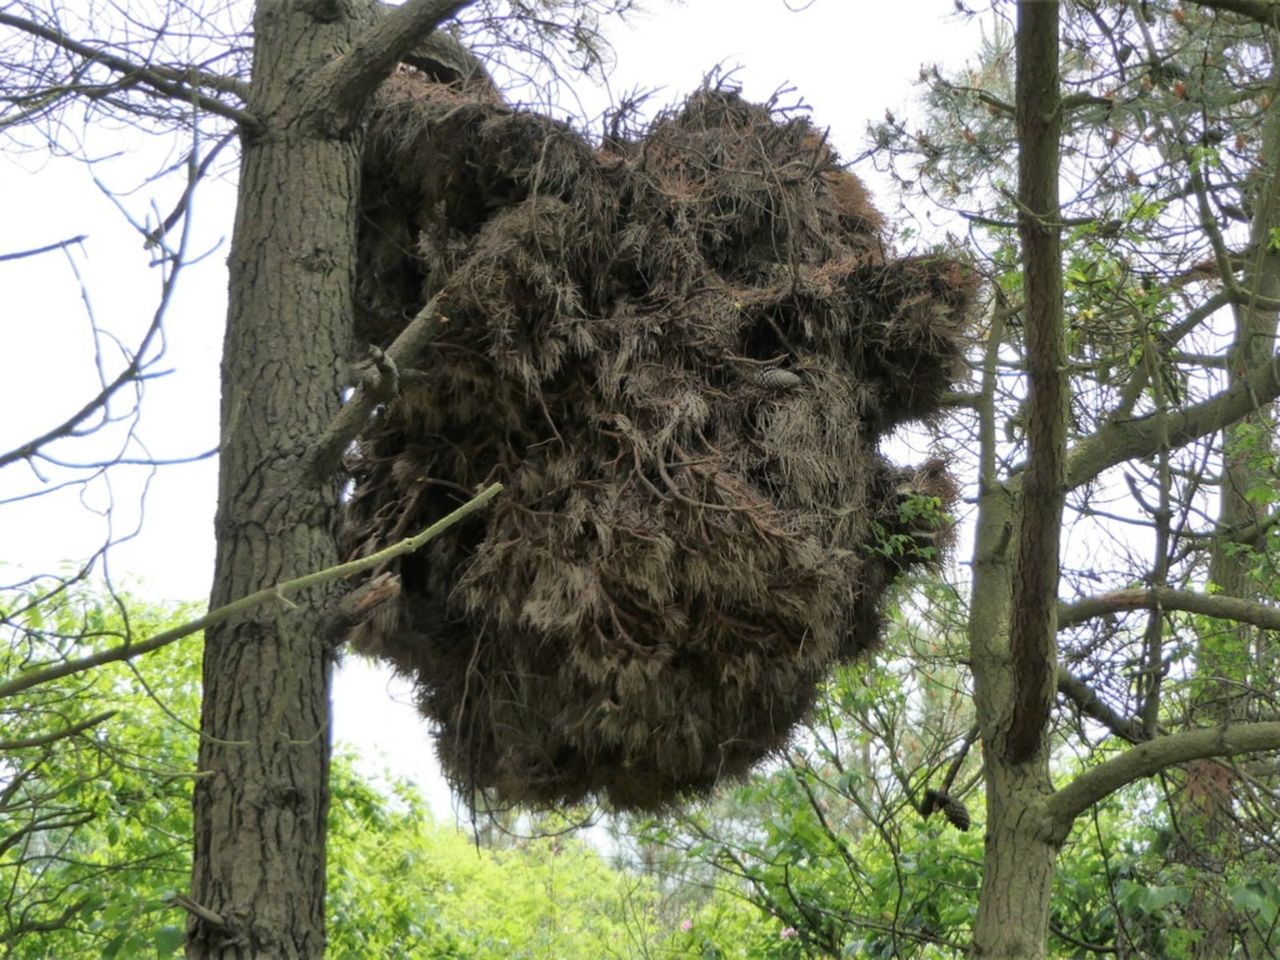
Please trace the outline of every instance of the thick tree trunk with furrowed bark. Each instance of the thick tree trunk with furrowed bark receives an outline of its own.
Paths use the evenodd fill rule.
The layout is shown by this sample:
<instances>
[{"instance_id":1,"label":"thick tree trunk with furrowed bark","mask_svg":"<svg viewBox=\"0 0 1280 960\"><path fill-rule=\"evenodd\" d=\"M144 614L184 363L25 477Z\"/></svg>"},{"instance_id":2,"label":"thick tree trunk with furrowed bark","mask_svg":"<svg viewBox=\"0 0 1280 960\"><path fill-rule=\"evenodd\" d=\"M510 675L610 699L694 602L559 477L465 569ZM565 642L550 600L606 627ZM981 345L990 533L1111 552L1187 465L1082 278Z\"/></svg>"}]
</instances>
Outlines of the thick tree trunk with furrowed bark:
<instances>
[{"instance_id":1,"label":"thick tree trunk with furrowed bark","mask_svg":"<svg viewBox=\"0 0 1280 960\"><path fill-rule=\"evenodd\" d=\"M360 151L358 136L325 131L307 115L301 92L310 73L343 50L362 21L324 5L266 0L257 10L253 84L249 109L263 122L263 131L244 143L235 231L230 258L230 302L223 361L222 436L215 581L211 601L213 608L281 580L334 564L337 482L304 482L304 453L337 412L339 401L338 362L348 351ZM331 644L322 621L328 598L316 592L210 629L204 653L204 706L195 809L194 901L225 923L193 918L187 956L195 958L310 958L323 956Z\"/></svg>"},{"instance_id":2,"label":"thick tree trunk with furrowed bark","mask_svg":"<svg viewBox=\"0 0 1280 960\"><path fill-rule=\"evenodd\" d=\"M331 435L340 400L340 368L350 353L362 143L362 113L370 95L404 55L470 0L411 0L394 9L367 0L260 0L255 13L253 75L246 106L255 123L245 132L236 220L230 260L230 294L222 370L221 459L213 608L300 574L335 565L338 482L334 455L351 439ZM325 853L329 751L329 694L335 585L215 626L206 633L202 733L195 801L195 846L187 957L276 960L324 955Z\"/></svg>"},{"instance_id":3,"label":"thick tree trunk with furrowed bark","mask_svg":"<svg viewBox=\"0 0 1280 960\"><path fill-rule=\"evenodd\" d=\"M1016 552L1016 498L1001 486L985 482L979 501L979 523L974 562L974 586L970 625L977 712L982 740L987 807L983 878L975 927L973 957L1025 960L1042 957L1048 937L1048 907L1057 849L1046 835L1045 820L1037 805L1053 791L1047 767L1047 747L1042 745L1028 761L1009 761L1001 748L1014 712L1015 674L1009 648L1013 563Z\"/></svg>"}]
</instances>

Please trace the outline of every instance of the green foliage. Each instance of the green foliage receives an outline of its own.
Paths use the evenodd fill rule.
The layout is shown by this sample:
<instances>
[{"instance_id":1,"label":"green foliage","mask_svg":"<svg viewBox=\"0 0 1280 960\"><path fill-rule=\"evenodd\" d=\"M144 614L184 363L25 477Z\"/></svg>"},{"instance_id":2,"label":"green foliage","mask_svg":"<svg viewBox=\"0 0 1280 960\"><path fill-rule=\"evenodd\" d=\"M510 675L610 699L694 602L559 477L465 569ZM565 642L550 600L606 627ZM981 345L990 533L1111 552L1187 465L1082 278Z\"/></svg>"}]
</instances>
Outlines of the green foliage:
<instances>
[{"instance_id":1,"label":"green foliage","mask_svg":"<svg viewBox=\"0 0 1280 960\"><path fill-rule=\"evenodd\" d=\"M1243 493L1245 500L1263 513L1273 505L1280 501L1280 472L1274 447L1275 435L1275 423L1268 418L1260 417L1254 419L1244 420L1234 425L1228 439L1226 452L1233 462L1243 467L1250 480L1250 485Z\"/></svg>"},{"instance_id":2,"label":"green foliage","mask_svg":"<svg viewBox=\"0 0 1280 960\"><path fill-rule=\"evenodd\" d=\"M790 957L777 925L737 900L723 896L697 897L672 911L651 879L613 868L583 841L564 834L517 838L501 849L482 848L465 832L433 821L415 788L402 782L391 782L392 797L353 772L352 757L335 762L330 840L329 917L330 952L335 956L405 958L436 960L514 960L620 957L720 960Z\"/></svg>"},{"instance_id":3,"label":"green foliage","mask_svg":"<svg viewBox=\"0 0 1280 960\"><path fill-rule=\"evenodd\" d=\"M950 525L954 519L946 512L943 500L936 496L916 493L903 498L898 505L897 526L901 529L916 531L940 530ZM873 527L874 542L867 547L867 551L887 557L935 559L938 554L935 546L922 544L916 534L905 532L890 532L883 524L875 523Z\"/></svg>"},{"instance_id":4,"label":"green foliage","mask_svg":"<svg viewBox=\"0 0 1280 960\"><path fill-rule=\"evenodd\" d=\"M654 921L654 892L645 884L611 869L579 840L553 837L524 841L506 850L479 849L467 833L434 822L414 789L403 783L393 784L394 796L390 799L352 771L349 758L335 767L330 843L330 950L336 956L471 960L632 955L625 947L630 941L660 941Z\"/></svg>"},{"instance_id":5,"label":"green foliage","mask_svg":"<svg viewBox=\"0 0 1280 960\"><path fill-rule=\"evenodd\" d=\"M5 763L9 789L0 808L0 876L11 893L0 916L0 938L12 957L170 957L180 952L184 917L165 902L168 893L186 883L189 871L191 764L196 734L177 719L199 716L199 647L188 643L158 651L137 671L125 664L111 664L86 675L46 684L3 701L5 740L40 739L111 711L115 714L80 733L13 751ZM0 658L0 676L13 677L31 664L83 655L129 635L142 636L180 623L191 612L185 609L162 610L128 597L111 597L82 588L8 618ZM11 597L9 609L22 608L24 597Z\"/></svg>"},{"instance_id":6,"label":"green foliage","mask_svg":"<svg viewBox=\"0 0 1280 960\"><path fill-rule=\"evenodd\" d=\"M962 957L976 909L982 841L980 828L961 834L938 815L925 821L916 810L914 797L934 775L938 759L955 738L951 729L958 707L954 669L942 663L924 668L894 657L917 639L903 610L892 631L885 664L843 669L830 682L807 730L783 761L716 802L668 822L651 822L638 827L639 842L671 852L665 869L677 871L687 883L710 883L749 901L776 926L749 957ZM922 654L939 653L937 640L922 644ZM945 610L950 598L937 594L937 609Z\"/></svg>"},{"instance_id":7,"label":"green foliage","mask_svg":"<svg viewBox=\"0 0 1280 960\"><path fill-rule=\"evenodd\" d=\"M30 756L19 750L6 773L22 778L0 811L0 875L11 892L0 920L0 944L11 958L167 958L181 955L186 915L169 901L190 880L190 799L199 701L200 643L194 638L147 656L136 669L117 663L81 677L44 685L20 703L6 704L5 738L36 737L111 708L118 713L80 736L62 739ZM665 915L655 882L612 869L583 842L561 836L519 841L502 850L480 849L464 831L433 821L415 787L399 780L377 785L356 772L356 757L339 753L332 763L328 895L330 956L439 960L499 960L633 957L738 959L784 957L787 940L741 901L702 897L677 917ZM85 590L16 617L0 658L0 675L11 676L32 659L51 659L56 652L83 655L89 645L117 643L128 626L138 638L180 623L191 611L158 609L126 596L117 600ZM32 654L34 643L43 644L44 657Z\"/></svg>"}]
</instances>

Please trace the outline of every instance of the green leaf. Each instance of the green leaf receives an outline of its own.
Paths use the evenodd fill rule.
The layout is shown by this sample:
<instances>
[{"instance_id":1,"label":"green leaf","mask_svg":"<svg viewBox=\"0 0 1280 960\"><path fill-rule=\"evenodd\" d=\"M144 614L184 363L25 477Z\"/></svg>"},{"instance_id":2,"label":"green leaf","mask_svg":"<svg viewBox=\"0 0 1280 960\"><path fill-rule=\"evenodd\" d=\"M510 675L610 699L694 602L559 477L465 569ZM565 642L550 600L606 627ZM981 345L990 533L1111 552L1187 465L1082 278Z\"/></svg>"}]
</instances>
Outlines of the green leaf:
<instances>
[{"instance_id":1,"label":"green leaf","mask_svg":"<svg viewBox=\"0 0 1280 960\"><path fill-rule=\"evenodd\" d=\"M1262 912L1267 906L1267 898L1251 884L1245 884L1231 888L1229 894L1232 904L1236 909L1249 912Z\"/></svg>"},{"instance_id":2,"label":"green leaf","mask_svg":"<svg viewBox=\"0 0 1280 960\"><path fill-rule=\"evenodd\" d=\"M185 931L179 927L170 925L158 928L154 934L154 945L158 957L165 957L174 955L182 948L185 942Z\"/></svg>"},{"instance_id":3,"label":"green leaf","mask_svg":"<svg viewBox=\"0 0 1280 960\"><path fill-rule=\"evenodd\" d=\"M1143 889L1138 899L1139 906L1147 913L1154 914L1159 912L1172 903L1185 904L1190 901L1191 891L1183 887L1167 886L1155 886Z\"/></svg>"}]
</instances>

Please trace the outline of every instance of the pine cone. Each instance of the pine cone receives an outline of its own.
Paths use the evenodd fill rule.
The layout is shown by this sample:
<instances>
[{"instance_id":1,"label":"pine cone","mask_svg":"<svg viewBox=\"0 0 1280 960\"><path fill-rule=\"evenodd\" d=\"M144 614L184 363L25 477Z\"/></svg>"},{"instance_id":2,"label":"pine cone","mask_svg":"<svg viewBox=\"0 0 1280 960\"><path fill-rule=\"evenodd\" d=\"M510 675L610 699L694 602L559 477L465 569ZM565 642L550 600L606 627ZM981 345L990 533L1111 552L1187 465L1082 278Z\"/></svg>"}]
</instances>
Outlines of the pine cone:
<instances>
[{"instance_id":1,"label":"pine cone","mask_svg":"<svg viewBox=\"0 0 1280 960\"><path fill-rule=\"evenodd\" d=\"M802 381L800 376L788 370L776 367L765 367L755 373L754 379L757 384L767 389L778 391L790 390L800 385Z\"/></svg>"}]
</instances>

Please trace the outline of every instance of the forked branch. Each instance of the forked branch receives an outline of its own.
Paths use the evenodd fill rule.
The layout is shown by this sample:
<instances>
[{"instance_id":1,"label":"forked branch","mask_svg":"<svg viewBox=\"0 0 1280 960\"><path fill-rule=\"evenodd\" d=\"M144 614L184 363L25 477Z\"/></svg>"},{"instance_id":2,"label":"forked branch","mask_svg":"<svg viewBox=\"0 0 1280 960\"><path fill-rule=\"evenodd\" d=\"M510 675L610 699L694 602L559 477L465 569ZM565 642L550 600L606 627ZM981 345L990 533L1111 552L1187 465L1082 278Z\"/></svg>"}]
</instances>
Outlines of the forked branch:
<instances>
[{"instance_id":1,"label":"forked branch","mask_svg":"<svg viewBox=\"0 0 1280 960\"><path fill-rule=\"evenodd\" d=\"M320 108L334 113L341 123L354 122L370 95L392 71L398 62L439 25L475 0L409 0L382 17L357 40L346 54L317 76L321 99Z\"/></svg>"}]
</instances>

